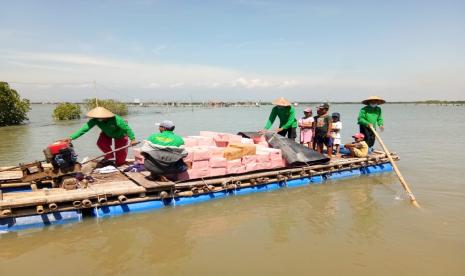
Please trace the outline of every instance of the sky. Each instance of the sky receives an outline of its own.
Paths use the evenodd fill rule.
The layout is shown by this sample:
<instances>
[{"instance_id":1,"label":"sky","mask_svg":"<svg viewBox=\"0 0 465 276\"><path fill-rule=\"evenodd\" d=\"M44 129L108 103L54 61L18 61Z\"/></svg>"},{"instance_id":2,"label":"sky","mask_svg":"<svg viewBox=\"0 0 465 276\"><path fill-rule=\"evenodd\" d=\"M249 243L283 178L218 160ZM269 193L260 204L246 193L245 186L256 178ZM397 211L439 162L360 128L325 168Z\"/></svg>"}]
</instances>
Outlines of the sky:
<instances>
[{"instance_id":1,"label":"sky","mask_svg":"<svg viewBox=\"0 0 465 276\"><path fill-rule=\"evenodd\" d=\"M158 101L233 101L240 100L269 101L281 95L293 101L358 101L371 95L378 95L389 101L405 101L434 99L465 100L465 1L394 1L344 1L202 0L180 1L143 0L123 1L44 1L0 0L0 81L6 81L23 96L34 101L77 101L92 97L111 98L128 101L136 99Z\"/></svg>"}]
</instances>

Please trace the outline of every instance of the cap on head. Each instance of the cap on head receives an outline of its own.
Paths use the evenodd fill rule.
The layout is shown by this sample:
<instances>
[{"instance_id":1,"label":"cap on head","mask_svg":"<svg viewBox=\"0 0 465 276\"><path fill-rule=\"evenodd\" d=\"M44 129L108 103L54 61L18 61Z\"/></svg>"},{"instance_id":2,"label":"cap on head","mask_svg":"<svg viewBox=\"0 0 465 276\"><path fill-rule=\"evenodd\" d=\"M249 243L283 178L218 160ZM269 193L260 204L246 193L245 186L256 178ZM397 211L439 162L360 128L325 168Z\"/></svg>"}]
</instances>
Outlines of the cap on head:
<instances>
[{"instance_id":1,"label":"cap on head","mask_svg":"<svg viewBox=\"0 0 465 276\"><path fill-rule=\"evenodd\" d=\"M116 115L107 109L99 106L94 108L87 113L87 117L101 119L111 118L115 116Z\"/></svg>"},{"instance_id":2,"label":"cap on head","mask_svg":"<svg viewBox=\"0 0 465 276\"><path fill-rule=\"evenodd\" d=\"M303 110L305 111L303 112L307 113L311 113L312 111L313 110L309 107Z\"/></svg>"},{"instance_id":3,"label":"cap on head","mask_svg":"<svg viewBox=\"0 0 465 276\"><path fill-rule=\"evenodd\" d=\"M164 120L163 122L159 124L159 126L164 128L168 130L173 129L174 129L175 126L173 122L169 120Z\"/></svg>"},{"instance_id":4,"label":"cap on head","mask_svg":"<svg viewBox=\"0 0 465 276\"><path fill-rule=\"evenodd\" d=\"M280 106L291 106L291 104L288 100L283 97L281 97L277 99L272 102L273 105Z\"/></svg>"},{"instance_id":5,"label":"cap on head","mask_svg":"<svg viewBox=\"0 0 465 276\"><path fill-rule=\"evenodd\" d=\"M364 134L360 133L356 133L356 134L352 136L353 138L360 139L364 139L365 138Z\"/></svg>"},{"instance_id":6,"label":"cap on head","mask_svg":"<svg viewBox=\"0 0 465 276\"><path fill-rule=\"evenodd\" d=\"M381 98L382 97L376 96L371 96L361 102L366 105L367 105L371 102L377 102L379 104L384 104L386 101Z\"/></svg>"},{"instance_id":7,"label":"cap on head","mask_svg":"<svg viewBox=\"0 0 465 276\"><path fill-rule=\"evenodd\" d=\"M319 107L316 108L321 109L329 109L329 104L328 103L324 103L317 106Z\"/></svg>"},{"instance_id":8,"label":"cap on head","mask_svg":"<svg viewBox=\"0 0 465 276\"><path fill-rule=\"evenodd\" d=\"M335 117L339 119L340 119L340 114L341 113L336 112L332 113L333 114L330 116Z\"/></svg>"}]
</instances>

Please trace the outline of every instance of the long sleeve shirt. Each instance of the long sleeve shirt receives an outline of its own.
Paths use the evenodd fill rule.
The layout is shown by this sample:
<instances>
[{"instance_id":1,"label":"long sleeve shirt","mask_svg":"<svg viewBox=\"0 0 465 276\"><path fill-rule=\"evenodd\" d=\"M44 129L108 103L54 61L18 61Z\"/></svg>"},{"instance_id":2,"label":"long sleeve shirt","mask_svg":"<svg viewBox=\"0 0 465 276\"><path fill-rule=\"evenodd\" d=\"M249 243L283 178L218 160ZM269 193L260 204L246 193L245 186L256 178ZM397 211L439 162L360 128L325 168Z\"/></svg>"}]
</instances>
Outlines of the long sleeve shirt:
<instances>
[{"instance_id":1,"label":"long sleeve shirt","mask_svg":"<svg viewBox=\"0 0 465 276\"><path fill-rule=\"evenodd\" d=\"M378 106L374 107L374 108L370 106L364 106L360 111L358 118L358 123L359 125L368 126L368 124L372 124L375 128L378 126L383 126L384 124L384 120L382 116L382 111L380 107Z\"/></svg>"},{"instance_id":2,"label":"long sleeve shirt","mask_svg":"<svg viewBox=\"0 0 465 276\"><path fill-rule=\"evenodd\" d=\"M118 139L127 136L132 140L136 139L134 133L125 121L124 119L117 115L116 116L106 120L100 121L94 118L90 120L86 123L78 130L74 133L69 136L73 140L78 138L84 134L97 125L102 131L105 134L109 137Z\"/></svg>"},{"instance_id":3,"label":"long sleeve shirt","mask_svg":"<svg viewBox=\"0 0 465 276\"><path fill-rule=\"evenodd\" d=\"M283 129L296 128L297 126L297 121L295 115L295 109L291 106L287 108L279 108L278 106L274 106L272 110L266 124L265 129L270 129L274 122L277 116L278 118L279 116L280 122L279 127Z\"/></svg>"}]
</instances>

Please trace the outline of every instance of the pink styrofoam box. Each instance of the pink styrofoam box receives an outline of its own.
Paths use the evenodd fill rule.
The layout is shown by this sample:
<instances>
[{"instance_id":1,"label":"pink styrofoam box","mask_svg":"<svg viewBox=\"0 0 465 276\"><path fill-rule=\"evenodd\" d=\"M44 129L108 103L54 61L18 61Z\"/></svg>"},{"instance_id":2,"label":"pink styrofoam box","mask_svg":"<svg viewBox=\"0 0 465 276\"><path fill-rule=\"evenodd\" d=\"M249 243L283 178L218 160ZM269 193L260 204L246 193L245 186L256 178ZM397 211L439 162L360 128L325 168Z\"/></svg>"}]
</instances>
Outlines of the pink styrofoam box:
<instances>
[{"instance_id":1,"label":"pink styrofoam box","mask_svg":"<svg viewBox=\"0 0 465 276\"><path fill-rule=\"evenodd\" d=\"M257 146L266 147L264 148L269 148L269 144L265 141L261 142L256 143Z\"/></svg>"},{"instance_id":2,"label":"pink styrofoam box","mask_svg":"<svg viewBox=\"0 0 465 276\"><path fill-rule=\"evenodd\" d=\"M210 151L207 149L209 148L197 147L195 148L193 148L193 156L192 160L194 161L209 160L210 158Z\"/></svg>"},{"instance_id":3,"label":"pink styrofoam box","mask_svg":"<svg viewBox=\"0 0 465 276\"><path fill-rule=\"evenodd\" d=\"M213 137L217 136L218 132L208 131L200 131L199 135L204 137L208 137L215 138Z\"/></svg>"},{"instance_id":4,"label":"pink styrofoam box","mask_svg":"<svg viewBox=\"0 0 465 276\"><path fill-rule=\"evenodd\" d=\"M259 144L261 142L266 142L266 140L265 136L261 135L260 136L256 136L252 137L252 139L255 144Z\"/></svg>"},{"instance_id":5,"label":"pink styrofoam box","mask_svg":"<svg viewBox=\"0 0 465 276\"><path fill-rule=\"evenodd\" d=\"M256 155L257 163L265 163L270 161L270 153L265 151L257 151Z\"/></svg>"},{"instance_id":6,"label":"pink styrofoam box","mask_svg":"<svg viewBox=\"0 0 465 276\"><path fill-rule=\"evenodd\" d=\"M212 157L210 160L210 167L213 168L226 168L228 164L228 162L225 158L221 157Z\"/></svg>"},{"instance_id":7,"label":"pink styrofoam box","mask_svg":"<svg viewBox=\"0 0 465 276\"><path fill-rule=\"evenodd\" d=\"M241 159L242 164L244 165L253 163L257 163L258 160L256 155L246 155L248 156L243 156Z\"/></svg>"},{"instance_id":8,"label":"pink styrofoam box","mask_svg":"<svg viewBox=\"0 0 465 276\"><path fill-rule=\"evenodd\" d=\"M211 168L210 171L210 176L222 176L227 174L227 168L225 167L222 167L218 168Z\"/></svg>"},{"instance_id":9,"label":"pink styrofoam box","mask_svg":"<svg viewBox=\"0 0 465 276\"><path fill-rule=\"evenodd\" d=\"M215 138L214 142L215 140L215 145L218 147L220 147L224 148L228 146L229 145L229 141L221 140L216 140Z\"/></svg>"},{"instance_id":10,"label":"pink styrofoam box","mask_svg":"<svg viewBox=\"0 0 465 276\"><path fill-rule=\"evenodd\" d=\"M212 158L213 157L218 157L222 158L223 156L224 149L220 147L213 146L209 146L208 149L210 153L210 157Z\"/></svg>"},{"instance_id":11,"label":"pink styrofoam box","mask_svg":"<svg viewBox=\"0 0 465 276\"><path fill-rule=\"evenodd\" d=\"M282 153L280 149L268 148L260 148L260 152L268 152L270 155L270 160L277 160L282 159Z\"/></svg>"},{"instance_id":12,"label":"pink styrofoam box","mask_svg":"<svg viewBox=\"0 0 465 276\"><path fill-rule=\"evenodd\" d=\"M209 168L210 166L210 161L208 160L200 160L198 161L194 161L192 164L192 169L200 169Z\"/></svg>"},{"instance_id":13,"label":"pink styrofoam box","mask_svg":"<svg viewBox=\"0 0 465 276\"><path fill-rule=\"evenodd\" d=\"M196 140L198 146L214 146L215 144L215 143L212 137L198 136L189 136L186 138L191 138Z\"/></svg>"},{"instance_id":14,"label":"pink styrofoam box","mask_svg":"<svg viewBox=\"0 0 465 276\"><path fill-rule=\"evenodd\" d=\"M230 134L228 135L229 143L241 143L242 141L242 139L243 137L239 135Z\"/></svg>"},{"instance_id":15,"label":"pink styrofoam box","mask_svg":"<svg viewBox=\"0 0 465 276\"><path fill-rule=\"evenodd\" d=\"M242 138L241 141L242 144L254 144L254 141L252 139L246 138Z\"/></svg>"},{"instance_id":16,"label":"pink styrofoam box","mask_svg":"<svg viewBox=\"0 0 465 276\"><path fill-rule=\"evenodd\" d=\"M185 137L183 138L184 142L184 146L185 148L189 147L193 147L198 146L198 141L196 139L189 137Z\"/></svg>"},{"instance_id":17,"label":"pink styrofoam box","mask_svg":"<svg viewBox=\"0 0 465 276\"><path fill-rule=\"evenodd\" d=\"M285 163L283 159L279 160L271 160L270 163L270 168L281 168L285 167Z\"/></svg>"},{"instance_id":18,"label":"pink styrofoam box","mask_svg":"<svg viewBox=\"0 0 465 276\"><path fill-rule=\"evenodd\" d=\"M269 169L273 168L271 166L271 161L266 161L268 162L258 163L260 167L259 169L263 170L264 169Z\"/></svg>"},{"instance_id":19,"label":"pink styrofoam box","mask_svg":"<svg viewBox=\"0 0 465 276\"><path fill-rule=\"evenodd\" d=\"M249 163L245 165L245 168L246 172L255 171L260 169L262 167L259 164L255 163Z\"/></svg>"},{"instance_id":20,"label":"pink styrofoam box","mask_svg":"<svg viewBox=\"0 0 465 276\"><path fill-rule=\"evenodd\" d=\"M189 169L186 171L179 174L178 175L177 177L178 181L182 181L186 180L202 178L209 177L210 175L210 170L209 168L206 168L202 169Z\"/></svg>"},{"instance_id":21,"label":"pink styrofoam box","mask_svg":"<svg viewBox=\"0 0 465 276\"><path fill-rule=\"evenodd\" d=\"M231 168L243 166L241 160L242 159L235 159L233 160L228 160L227 163L227 168L229 169Z\"/></svg>"},{"instance_id":22,"label":"pink styrofoam box","mask_svg":"<svg viewBox=\"0 0 465 276\"><path fill-rule=\"evenodd\" d=\"M227 174L239 174L244 173L246 172L245 167L244 165L239 165L241 166L238 166L227 168Z\"/></svg>"},{"instance_id":23,"label":"pink styrofoam box","mask_svg":"<svg viewBox=\"0 0 465 276\"><path fill-rule=\"evenodd\" d=\"M186 148L187 154L188 155L184 158L183 159L184 162L191 162L193 161L193 157L194 151L192 148Z\"/></svg>"}]
</instances>

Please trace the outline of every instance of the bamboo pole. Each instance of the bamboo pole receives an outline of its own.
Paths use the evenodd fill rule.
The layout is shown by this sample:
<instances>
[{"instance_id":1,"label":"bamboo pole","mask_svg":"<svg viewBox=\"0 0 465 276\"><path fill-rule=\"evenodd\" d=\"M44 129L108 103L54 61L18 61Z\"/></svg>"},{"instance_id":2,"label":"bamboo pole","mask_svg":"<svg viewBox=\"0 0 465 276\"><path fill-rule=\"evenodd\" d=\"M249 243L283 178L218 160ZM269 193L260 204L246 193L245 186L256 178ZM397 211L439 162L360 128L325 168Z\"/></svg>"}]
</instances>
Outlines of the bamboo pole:
<instances>
[{"instance_id":1,"label":"bamboo pole","mask_svg":"<svg viewBox=\"0 0 465 276\"><path fill-rule=\"evenodd\" d=\"M369 127L375 135L376 138L382 147L385 153L393 167L399 179L402 186L407 193L411 202L414 206L419 208L420 206L416 200L416 199L409 186L403 177L395 162L391 156L391 155L380 136L374 128L370 125L369 126Z\"/></svg>"},{"instance_id":2,"label":"bamboo pole","mask_svg":"<svg viewBox=\"0 0 465 276\"><path fill-rule=\"evenodd\" d=\"M111 151L105 153L96 157L86 161L80 164L83 165L92 161L94 161L100 158L105 156L105 155L113 153L123 149L131 147L139 144L140 142L133 143L135 144L129 143L129 144L124 146Z\"/></svg>"}]
</instances>

